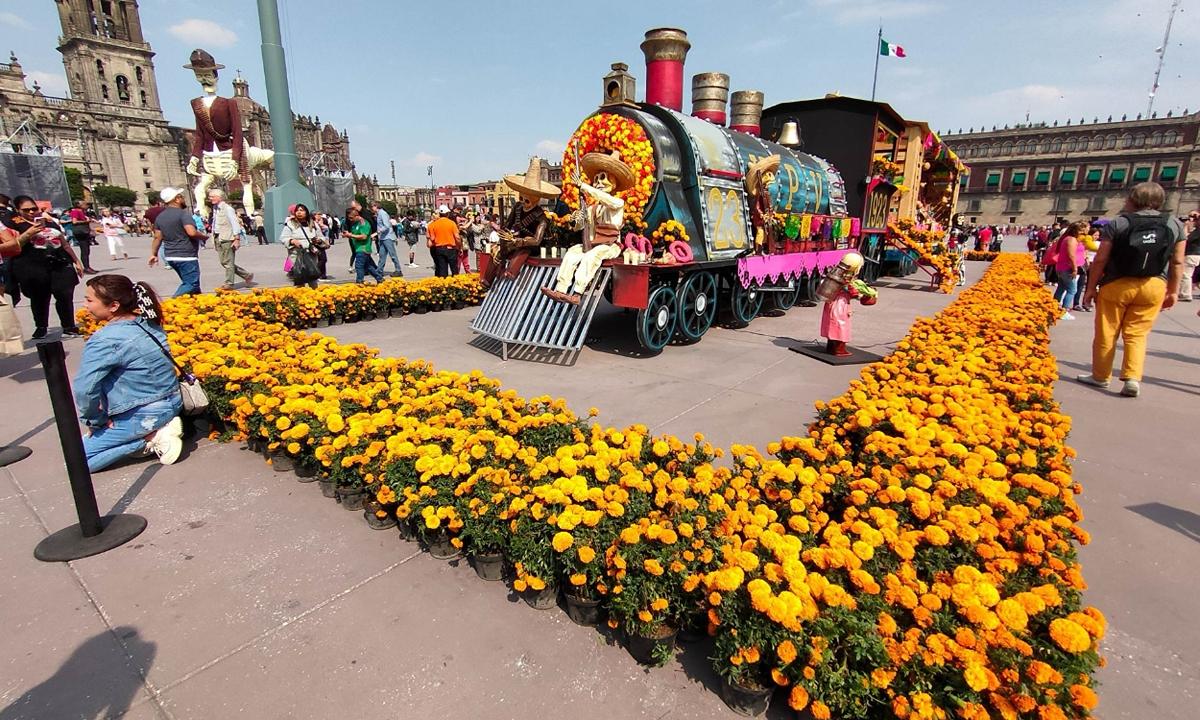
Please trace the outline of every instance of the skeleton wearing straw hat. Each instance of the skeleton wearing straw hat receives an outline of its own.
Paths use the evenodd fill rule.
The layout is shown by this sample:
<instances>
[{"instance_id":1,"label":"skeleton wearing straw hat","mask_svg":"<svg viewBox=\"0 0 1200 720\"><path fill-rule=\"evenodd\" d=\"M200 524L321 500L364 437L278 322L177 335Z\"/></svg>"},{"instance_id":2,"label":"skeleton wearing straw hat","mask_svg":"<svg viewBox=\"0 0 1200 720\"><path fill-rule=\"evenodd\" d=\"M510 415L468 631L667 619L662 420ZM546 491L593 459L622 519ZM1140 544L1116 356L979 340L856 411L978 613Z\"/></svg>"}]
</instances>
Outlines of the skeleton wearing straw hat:
<instances>
[{"instance_id":1,"label":"skeleton wearing straw hat","mask_svg":"<svg viewBox=\"0 0 1200 720\"><path fill-rule=\"evenodd\" d=\"M193 71L204 92L204 96L191 100L191 106L197 123L191 154L186 170L189 175L199 176L199 180L194 190L195 208L203 207L208 190L218 179L226 181L230 194L242 189L242 203L249 215L255 212L251 171L272 165L273 151L250 146L243 137L238 107L234 100L216 96L218 71L226 67L217 63L209 53L197 48L191 54L189 64L182 67Z\"/></svg>"},{"instance_id":2,"label":"skeleton wearing straw hat","mask_svg":"<svg viewBox=\"0 0 1200 720\"><path fill-rule=\"evenodd\" d=\"M606 154L593 152L584 155L580 164L592 184L584 182L578 171L573 180L580 190L580 196L585 205L582 209L579 229L583 229L583 243L569 248L563 258L554 288L542 287L542 292L556 301L578 304L582 294L604 261L618 257L621 251L620 231L624 221L624 201L615 195L634 187L635 177L630 166L620 160L618 153Z\"/></svg>"},{"instance_id":3,"label":"skeleton wearing straw hat","mask_svg":"<svg viewBox=\"0 0 1200 720\"><path fill-rule=\"evenodd\" d=\"M536 156L531 158L527 172L523 175L509 175L504 178L505 184L520 195L521 202L514 207L502 225L501 242L491 249L493 261L480 279L485 288L490 287L498 273L502 271L505 278L515 279L529 256L541 244L549 225L549 220L544 210L539 204L540 199L555 199L561 193L558 187L541 180L541 159Z\"/></svg>"},{"instance_id":4,"label":"skeleton wearing straw hat","mask_svg":"<svg viewBox=\"0 0 1200 720\"><path fill-rule=\"evenodd\" d=\"M761 252L765 249L767 253L773 253L775 249L775 229L772 221L773 205L770 188L781 161L781 156L776 154L752 162L747 169L745 182L747 194L751 199L751 224L754 229L754 242L755 250Z\"/></svg>"}]
</instances>

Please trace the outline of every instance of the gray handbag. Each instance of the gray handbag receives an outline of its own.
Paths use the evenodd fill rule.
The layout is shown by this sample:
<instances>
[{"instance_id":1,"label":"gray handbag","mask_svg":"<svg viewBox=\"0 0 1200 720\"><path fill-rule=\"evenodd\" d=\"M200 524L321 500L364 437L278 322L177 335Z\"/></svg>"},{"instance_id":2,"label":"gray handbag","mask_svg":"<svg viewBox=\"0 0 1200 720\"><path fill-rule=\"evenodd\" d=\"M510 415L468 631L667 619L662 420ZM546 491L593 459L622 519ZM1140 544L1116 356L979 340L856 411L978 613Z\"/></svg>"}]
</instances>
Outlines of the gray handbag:
<instances>
[{"instance_id":1,"label":"gray handbag","mask_svg":"<svg viewBox=\"0 0 1200 720\"><path fill-rule=\"evenodd\" d=\"M178 363L157 338L144 327L138 323L138 327L152 339L164 355L179 372L179 388L182 404L182 414L188 416L196 416L205 414L209 408L210 402L206 393L198 379Z\"/></svg>"}]
</instances>

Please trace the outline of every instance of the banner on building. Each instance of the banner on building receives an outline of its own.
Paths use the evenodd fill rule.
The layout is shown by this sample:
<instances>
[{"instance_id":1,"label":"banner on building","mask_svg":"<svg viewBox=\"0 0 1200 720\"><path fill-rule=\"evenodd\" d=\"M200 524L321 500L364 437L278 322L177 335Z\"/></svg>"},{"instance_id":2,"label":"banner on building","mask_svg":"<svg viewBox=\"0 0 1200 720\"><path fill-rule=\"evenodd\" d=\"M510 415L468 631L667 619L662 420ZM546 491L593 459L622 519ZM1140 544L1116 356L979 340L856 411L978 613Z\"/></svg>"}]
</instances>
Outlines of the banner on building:
<instances>
[{"instance_id":1,"label":"banner on building","mask_svg":"<svg viewBox=\"0 0 1200 720\"><path fill-rule=\"evenodd\" d=\"M8 196L27 195L35 199L39 204L48 203L53 209L64 209L71 207L70 197L66 181L62 159L56 154L35 154L20 152L0 151L0 187Z\"/></svg>"},{"instance_id":2,"label":"banner on building","mask_svg":"<svg viewBox=\"0 0 1200 720\"><path fill-rule=\"evenodd\" d=\"M314 174L308 178L309 186L313 194L316 206L315 211L327 213L340 217L353 200L354 196L353 178L348 175L325 173L327 174Z\"/></svg>"}]
</instances>

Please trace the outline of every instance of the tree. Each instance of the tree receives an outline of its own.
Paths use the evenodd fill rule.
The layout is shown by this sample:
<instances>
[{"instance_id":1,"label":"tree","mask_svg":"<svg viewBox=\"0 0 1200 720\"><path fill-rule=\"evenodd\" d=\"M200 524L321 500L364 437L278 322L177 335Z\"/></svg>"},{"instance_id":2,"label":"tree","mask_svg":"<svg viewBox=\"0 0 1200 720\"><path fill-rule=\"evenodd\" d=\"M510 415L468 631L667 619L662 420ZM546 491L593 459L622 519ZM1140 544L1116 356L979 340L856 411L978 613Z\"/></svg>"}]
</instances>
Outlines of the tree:
<instances>
[{"instance_id":1,"label":"tree","mask_svg":"<svg viewBox=\"0 0 1200 720\"><path fill-rule=\"evenodd\" d=\"M137 202L137 195L134 191L124 187L107 185L98 185L92 189L93 197L100 206L112 208L117 207L131 207Z\"/></svg>"},{"instance_id":2,"label":"tree","mask_svg":"<svg viewBox=\"0 0 1200 720\"><path fill-rule=\"evenodd\" d=\"M82 180L82 174L79 169L71 167L65 167L64 170L70 198L73 203L84 200L85 198L85 192Z\"/></svg>"},{"instance_id":3,"label":"tree","mask_svg":"<svg viewBox=\"0 0 1200 720\"><path fill-rule=\"evenodd\" d=\"M156 190L145 190L145 196L147 204L152 205L160 199L160 192Z\"/></svg>"},{"instance_id":4,"label":"tree","mask_svg":"<svg viewBox=\"0 0 1200 720\"><path fill-rule=\"evenodd\" d=\"M395 202L391 200L380 200L379 202L382 209L384 209L394 220L399 214L399 209Z\"/></svg>"},{"instance_id":5,"label":"tree","mask_svg":"<svg viewBox=\"0 0 1200 720\"><path fill-rule=\"evenodd\" d=\"M365 195L357 192L354 196L355 199L360 205L365 210L369 206L369 202Z\"/></svg>"}]
</instances>

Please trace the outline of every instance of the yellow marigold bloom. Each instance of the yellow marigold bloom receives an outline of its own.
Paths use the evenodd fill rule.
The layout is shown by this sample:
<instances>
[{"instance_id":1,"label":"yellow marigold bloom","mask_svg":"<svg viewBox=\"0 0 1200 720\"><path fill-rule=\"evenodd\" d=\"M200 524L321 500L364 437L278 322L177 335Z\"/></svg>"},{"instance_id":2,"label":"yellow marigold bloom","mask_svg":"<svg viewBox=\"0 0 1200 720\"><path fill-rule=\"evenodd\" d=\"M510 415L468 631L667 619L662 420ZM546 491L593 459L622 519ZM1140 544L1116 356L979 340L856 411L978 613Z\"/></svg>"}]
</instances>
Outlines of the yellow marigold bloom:
<instances>
[{"instance_id":1,"label":"yellow marigold bloom","mask_svg":"<svg viewBox=\"0 0 1200 720\"><path fill-rule=\"evenodd\" d=\"M559 531L552 537L552 547L558 552L563 552L572 546L574 539L570 533L563 531Z\"/></svg>"},{"instance_id":2,"label":"yellow marigold bloom","mask_svg":"<svg viewBox=\"0 0 1200 720\"><path fill-rule=\"evenodd\" d=\"M815 720L829 720L831 716L831 712L827 705L820 701L815 701L811 704L810 712Z\"/></svg>"},{"instance_id":3,"label":"yellow marigold bloom","mask_svg":"<svg viewBox=\"0 0 1200 720\"><path fill-rule=\"evenodd\" d=\"M537 576L529 575L526 579L529 589L540 592L546 588L546 584L544 580Z\"/></svg>"},{"instance_id":4,"label":"yellow marigold bloom","mask_svg":"<svg viewBox=\"0 0 1200 720\"><path fill-rule=\"evenodd\" d=\"M776 655L783 664L789 664L795 660L797 656L797 650L794 644L789 640L785 640L776 647Z\"/></svg>"},{"instance_id":5,"label":"yellow marigold bloom","mask_svg":"<svg viewBox=\"0 0 1200 720\"><path fill-rule=\"evenodd\" d=\"M643 568L652 575L657 576L661 576L665 571L660 562L655 559L651 558L643 561Z\"/></svg>"},{"instance_id":6,"label":"yellow marigold bloom","mask_svg":"<svg viewBox=\"0 0 1200 720\"><path fill-rule=\"evenodd\" d=\"M579 560L584 563L589 563L593 561L596 555L595 550L589 546L580 546L577 552Z\"/></svg>"},{"instance_id":7,"label":"yellow marigold bloom","mask_svg":"<svg viewBox=\"0 0 1200 720\"><path fill-rule=\"evenodd\" d=\"M1058 618L1050 622L1049 628L1051 637L1058 646L1066 652L1077 653L1089 650L1092 644L1092 638L1082 626L1070 620L1063 618Z\"/></svg>"},{"instance_id":8,"label":"yellow marigold bloom","mask_svg":"<svg viewBox=\"0 0 1200 720\"><path fill-rule=\"evenodd\" d=\"M963 675L964 679L969 687L976 692L980 692L988 687L988 679L987 674L982 665L975 663L968 663Z\"/></svg>"},{"instance_id":9,"label":"yellow marigold bloom","mask_svg":"<svg viewBox=\"0 0 1200 720\"><path fill-rule=\"evenodd\" d=\"M1009 598L1000 601L996 606L995 611L1005 626L1014 631L1022 631L1027 627L1028 621L1028 616L1021 603L1016 600Z\"/></svg>"},{"instance_id":10,"label":"yellow marigold bloom","mask_svg":"<svg viewBox=\"0 0 1200 720\"><path fill-rule=\"evenodd\" d=\"M281 416L276 419L275 426L277 430L283 431L288 429L291 425L291 420L286 416Z\"/></svg>"},{"instance_id":11,"label":"yellow marigold bloom","mask_svg":"<svg viewBox=\"0 0 1200 720\"><path fill-rule=\"evenodd\" d=\"M655 455L659 457L664 457L670 453L670 447L665 441L657 440L652 444L652 450Z\"/></svg>"},{"instance_id":12,"label":"yellow marigold bloom","mask_svg":"<svg viewBox=\"0 0 1200 720\"><path fill-rule=\"evenodd\" d=\"M640 610L637 614L638 619L645 623L649 623L653 621L653 616L649 611L645 610Z\"/></svg>"},{"instance_id":13,"label":"yellow marigold bloom","mask_svg":"<svg viewBox=\"0 0 1200 720\"><path fill-rule=\"evenodd\" d=\"M587 578L586 574L582 573L577 573L570 575L569 580L570 584L576 586L582 586L587 582Z\"/></svg>"},{"instance_id":14,"label":"yellow marigold bloom","mask_svg":"<svg viewBox=\"0 0 1200 720\"><path fill-rule=\"evenodd\" d=\"M896 672L877 667L871 674L871 681L874 686L881 689L887 688L895 677Z\"/></svg>"},{"instance_id":15,"label":"yellow marigold bloom","mask_svg":"<svg viewBox=\"0 0 1200 720\"><path fill-rule=\"evenodd\" d=\"M652 601L650 605L651 610L656 611L662 611L667 609L669 605L669 601L664 598L659 597Z\"/></svg>"}]
</instances>

